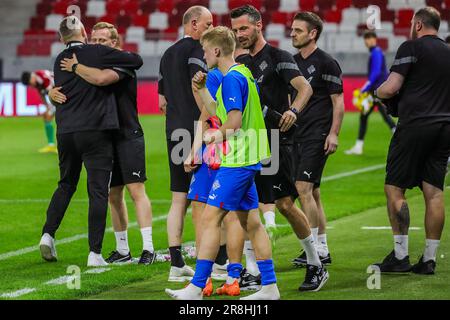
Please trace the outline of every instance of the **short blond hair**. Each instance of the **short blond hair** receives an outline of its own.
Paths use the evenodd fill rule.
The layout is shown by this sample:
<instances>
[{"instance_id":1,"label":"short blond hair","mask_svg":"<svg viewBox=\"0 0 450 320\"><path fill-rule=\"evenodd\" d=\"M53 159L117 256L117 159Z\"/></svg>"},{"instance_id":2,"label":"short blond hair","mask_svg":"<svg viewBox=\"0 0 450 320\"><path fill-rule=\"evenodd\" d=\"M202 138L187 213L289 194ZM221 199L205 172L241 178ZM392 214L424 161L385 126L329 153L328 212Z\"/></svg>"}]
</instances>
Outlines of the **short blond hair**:
<instances>
[{"instance_id":1,"label":"short blond hair","mask_svg":"<svg viewBox=\"0 0 450 320\"><path fill-rule=\"evenodd\" d=\"M200 42L203 46L205 42L207 42L212 45L220 48L225 56L232 55L236 48L236 38L232 30L227 27L222 26L218 26L207 30L204 32L200 40Z\"/></svg>"},{"instance_id":2,"label":"short blond hair","mask_svg":"<svg viewBox=\"0 0 450 320\"><path fill-rule=\"evenodd\" d=\"M117 41L119 45L120 40L118 31L117 30L113 24L106 22L99 22L95 24L92 29L95 30L108 29L110 32L112 41L113 40L117 40Z\"/></svg>"}]
</instances>

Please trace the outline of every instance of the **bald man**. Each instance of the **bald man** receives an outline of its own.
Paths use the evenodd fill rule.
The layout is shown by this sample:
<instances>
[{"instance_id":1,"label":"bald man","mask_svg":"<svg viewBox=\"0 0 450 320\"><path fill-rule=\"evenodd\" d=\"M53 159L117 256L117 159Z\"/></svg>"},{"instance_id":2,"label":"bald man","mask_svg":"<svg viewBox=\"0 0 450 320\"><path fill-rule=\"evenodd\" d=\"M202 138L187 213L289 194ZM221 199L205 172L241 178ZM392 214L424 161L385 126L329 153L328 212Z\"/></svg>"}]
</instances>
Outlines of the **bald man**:
<instances>
[{"instance_id":1,"label":"bald man","mask_svg":"<svg viewBox=\"0 0 450 320\"><path fill-rule=\"evenodd\" d=\"M202 6L193 6L186 11L183 17L184 38L178 41L165 52L160 63L160 72L158 85L159 101L159 108L166 116L166 137L169 157L170 179L170 189L172 193L172 201L167 220L167 228L171 265L169 281L183 282L191 279L194 273L192 269L186 265L181 254L182 235L184 224L184 219L189 202L187 196L192 175L185 172L183 164L190 151L194 134L194 123L199 119L201 102L198 97L195 97L191 87L191 80L198 71L207 72L208 68L203 58L204 53L199 42L201 36L213 23L212 15L208 9Z\"/></svg>"}]
</instances>

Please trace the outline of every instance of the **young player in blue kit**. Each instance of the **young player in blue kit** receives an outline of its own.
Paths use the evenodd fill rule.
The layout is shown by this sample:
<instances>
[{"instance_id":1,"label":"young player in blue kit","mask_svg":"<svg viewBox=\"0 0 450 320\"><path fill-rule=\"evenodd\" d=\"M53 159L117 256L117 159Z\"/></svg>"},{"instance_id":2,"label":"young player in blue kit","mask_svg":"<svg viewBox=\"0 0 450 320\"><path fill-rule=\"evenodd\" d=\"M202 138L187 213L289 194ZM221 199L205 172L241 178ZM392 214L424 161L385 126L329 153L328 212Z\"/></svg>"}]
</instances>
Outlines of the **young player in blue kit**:
<instances>
[{"instance_id":1,"label":"young player in blue kit","mask_svg":"<svg viewBox=\"0 0 450 320\"><path fill-rule=\"evenodd\" d=\"M203 140L206 144L221 143L226 139L229 144L229 151L226 155L222 154L221 165L208 197L208 201L202 216L202 224L203 230L201 243L197 258L196 272L191 282L186 288L179 290L166 289L166 293L176 300L193 300L202 299L202 291L211 273L212 266L219 247L220 235L220 224L229 211L236 211L242 226L248 233L254 245L262 280L262 287L260 291L242 299L255 300L275 300L280 298L275 275L269 238L261 222L258 211L258 199L254 179L255 175L261 168L260 161L270 156L265 126L257 89L255 82L249 70L244 65L236 65L233 56L235 45L235 39L232 31L225 27L218 27L208 31L203 35L201 40L205 53L205 57L209 67L217 66L224 76L222 83L216 95L217 102L213 100L204 88L205 76L198 78L199 93L208 110L216 111L223 124L219 130L205 132Z\"/></svg>"}]
</instances>

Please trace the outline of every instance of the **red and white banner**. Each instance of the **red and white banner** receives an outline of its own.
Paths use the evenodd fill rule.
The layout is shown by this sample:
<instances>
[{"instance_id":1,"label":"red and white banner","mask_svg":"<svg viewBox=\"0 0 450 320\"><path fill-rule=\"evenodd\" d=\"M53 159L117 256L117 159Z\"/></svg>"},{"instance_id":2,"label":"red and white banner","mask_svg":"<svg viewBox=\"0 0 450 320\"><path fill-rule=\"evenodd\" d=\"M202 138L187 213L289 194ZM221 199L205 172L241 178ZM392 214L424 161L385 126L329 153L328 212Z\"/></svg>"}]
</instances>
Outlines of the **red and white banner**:
<instances>
[{"instance_id":1,"label":"red and white banner","mask_svg":"<svg viewBox=\"0 0 450 320\"><path fill-rule=\"evenodd\" d=\"M39 93L35 89L28 87L16 82L5 82L0 84L0 117L31 116L37 116L46 111L45 107L42 103ZM140 81L138 85L138 90L137 97L139 114L159 114L158 105L157 81ZM344 91L346 111L357 111L352 104L352 100L353 90L362 87L367 79L360 77L344 77Z\"/></svg>"}]
</instances>

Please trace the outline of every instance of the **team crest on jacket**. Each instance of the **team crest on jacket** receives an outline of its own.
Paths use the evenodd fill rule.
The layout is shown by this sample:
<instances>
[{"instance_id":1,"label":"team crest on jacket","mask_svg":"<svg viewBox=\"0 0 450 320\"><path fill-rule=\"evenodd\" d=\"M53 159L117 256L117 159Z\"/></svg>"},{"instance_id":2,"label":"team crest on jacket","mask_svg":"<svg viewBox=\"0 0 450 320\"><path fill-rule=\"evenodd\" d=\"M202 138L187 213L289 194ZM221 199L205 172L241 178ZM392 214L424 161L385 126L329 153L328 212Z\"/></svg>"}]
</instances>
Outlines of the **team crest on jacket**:
<instances>
[{"instance_id":1,"label":"team crest on jacket","mask_svg":"<svg viewBox=\"0 0 450 320\"><path fill-rule=\"evenodd\" d=\"M264 61L260 64L259 68L262 70L260 71L264 71L268 66L268 63L265 61Z\"/></svg>"}]
</instances>

